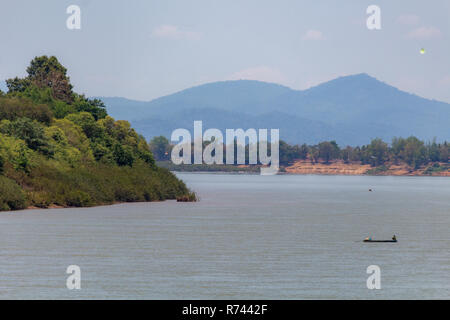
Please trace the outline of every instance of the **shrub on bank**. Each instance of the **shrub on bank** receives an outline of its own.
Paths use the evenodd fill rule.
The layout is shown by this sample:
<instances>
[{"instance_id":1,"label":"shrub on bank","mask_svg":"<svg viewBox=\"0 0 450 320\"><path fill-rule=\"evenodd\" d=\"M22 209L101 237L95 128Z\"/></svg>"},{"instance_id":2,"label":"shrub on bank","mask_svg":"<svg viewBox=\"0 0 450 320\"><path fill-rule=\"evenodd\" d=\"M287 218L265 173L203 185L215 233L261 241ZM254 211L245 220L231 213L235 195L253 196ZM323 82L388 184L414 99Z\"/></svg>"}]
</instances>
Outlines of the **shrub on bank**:
<instances>
[{"instance_id":1,"label":"shrub on bank","mask_svg":"<svg viewBox=\"0 0 450 320\"><path fill-rule=\"evenodd\" d=\"M25 194L17 183L10 179L4 176L0 175L0 210L18 210L23 209L27 207L27 203Z\"/></svg>"},{"instance_id":2,"label":"shrub on bank","mask_svg":"<svg viewBox=\"0 0 450 320\"><path fill-rule=\"evenodd\" d=\"M22 185L27 185L26 198L31 206L46 208L53 204L66 207L86 207L95 205L112 204L116 202L158 201L186 196L192 201L196 200L195 193L190 192L184 183L168 170L161 168L154 169L143 161L136 163L134 167L123 167L93 163L88 166L73 168L61 165L56 161L47 161L40 158L29 174L15 170L8 170L8 174ZM5 207L1 210L10 210ZM6 198L11 198L9 193ZM20 187L16 184L21 192Z\"/></svg>"}]
</instances>

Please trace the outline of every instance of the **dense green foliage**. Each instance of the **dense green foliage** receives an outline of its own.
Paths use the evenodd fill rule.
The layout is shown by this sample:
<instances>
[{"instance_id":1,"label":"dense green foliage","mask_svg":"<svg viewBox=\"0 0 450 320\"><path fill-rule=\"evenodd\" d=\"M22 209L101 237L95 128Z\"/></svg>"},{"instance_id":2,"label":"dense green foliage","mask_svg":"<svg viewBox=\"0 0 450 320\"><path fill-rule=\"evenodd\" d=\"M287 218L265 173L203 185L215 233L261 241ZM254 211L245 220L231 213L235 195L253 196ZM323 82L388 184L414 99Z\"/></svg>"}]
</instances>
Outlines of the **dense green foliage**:
<instances>
[{"instance_id":1,"label":"dense green foliage","mask_svg":"<svg viewBox=\"0 0 450 320\"><path fill-rule=\"evenodd\" d=\"M171 148L169 141L166 137L162 136L157 136L159 137L155 137L149 142L150 148L157 161L165 161L170 160L170 156Z\"/></svg>"},{"instance_id":2,"label":"dense green foliage","mask_svg":"<svg viewBox=\"0 0 450 320\"><path fill-rule=\"evenodd\" d=\"M99 100L92 100L74 93L65 69L56 58L43 56L34 59L27 70L28 76L22 79L16 78L7 80L8 94L0 93L0 210L10 210L21 209L29 205L40 207L47 207L51 205L68 206L88 206L113 203L119 201L151 201L186 197L195 200L195 195L188 190L184 183L167 170L156 166L151 150L145 139L134 130L127 121L116 121L107 115L103 103Z\"/></svg>"},{"instance_id":3,"label":"dense green foliage","mask_svg":"<svg viewBox=\"0 0 450 320\"><path fill-rule=\"evenodd\" d=\"M24 193L17 183L12 180L0 175L0 210L16 210L25 208L27 203L26 198Z\"/></svg>"},{"instance_id":4,"label":"dense green foliage","mask_svg":"<svg viewBox=\"0 0 450 320\"><path fill-rule=\"evenodd\" d=\"M348 146L342 149L337 145L335 141L326 142L322 142L317 145L309 146L304 145L300 146L290 146L290 150L298 150L295 152L289 152L287 156L280 142L280 163L286 165L298 159L311 159L312 162L322 161L328 163L333 160L342 160L347 163L350 162L358 162L376 167L381 167L389 162L394 164L405 163L415 169L427 164L440 162L445 163L449 163L450 147L449 142L439 143L435 141L427 144L412 136L408 138L393 138L391 146L379 139L373 139L369 145L364 145L360 147L352 147Z\"/></svg>"},{"instance_id":5,"label":"dense green foliage","mask_svg":"<svg viewBox=\"0 0 450 320\"><path fill-rule=\"evenodd\" d=\"M385 164L390 163L396 164L405 163L415 169L431 163L449 163L450 149L450 145L448 142L438 143L435 141L429 143L425 143L413 136L406 138L394 138L390 145L380 139L373 139L370 144L356 147L348 146L344 148L340 148L335 141L328 141L322 142L316 145L290 145L280 139L279 146L279 157L281 166L287 166L298 160L304 160L308 159L315 163L320 162L329 163L334 160L342 160L347 163L352 162L358 162L362 164L369 164L374 167L381 167L376 170L380 171ZM170 153L173 147L165 137L156 137L149 142L151 147L158 155L157 160L162 161L167 161L170 157ZM215 165L210 168L206 168L205 165L196 165L196 169L183 166L178 167L183 169L177 169L177 166L164 164L164 166L173 170L190 171L238 171L243 169L233 169L220 165ZM245 154L246 164L248 164L249 154L249 146L247 145L245 149ZM224 146L223 164L226 162L226 148L231 146ZM235 145L235 156L234 163L237 164L237 160L236 143ZM211 142L207 141L203 143L203 148ZM270 155L270 143L268 149ZM193 153L193 145L190 150ZM438 172L435 166L434 172ZM193 154L191 159L193 164Z\"/></svg>"},{"instance_id":6,"label":"dense green foliage","mask_svg":"<svg viewBox=\"0 0 450 320\"><path fill-rule=\"evenodd\" d=\"M333 160L342 160L347 163L350 162L359 162L362 164L369 164L374 167L380 167L389 162L394 164L405 163L415 169L427 164L439 162L444 163L448 163L450 154L450 145L448 142L438 143L434 141L430 143L425 143L413 136L406 138L394 138L390 145L380 139L373 139L370 144L356 147L347 146L341 149L335 141L328 141L322 142L316 145L308 146L306 144L291 146L280 140L280 165L288 165L296 160L303 159L309 159L313 162L321 162L328 163Z\"/></svg>"},{"instance_id":7,"label":"dense green foliage","mask_svg":"<svg viewBox=\"0 0 450 320\"><path fill-rule=\"evenodd\" d=\"M415 169L432 162L436 162L449 163L450 145L448 142L440 143L434 141L430 143L425 143L413 136L406 138L393 138L391 146L379 139L372 140L370 144L359 147L347 147L343 149L338 148L336 152L328 156L332 159L341 159L346 162L355 161L374 166L382 166L389 162L397 164L401 163L405 163Z\"/></svg>"}]
</instances>

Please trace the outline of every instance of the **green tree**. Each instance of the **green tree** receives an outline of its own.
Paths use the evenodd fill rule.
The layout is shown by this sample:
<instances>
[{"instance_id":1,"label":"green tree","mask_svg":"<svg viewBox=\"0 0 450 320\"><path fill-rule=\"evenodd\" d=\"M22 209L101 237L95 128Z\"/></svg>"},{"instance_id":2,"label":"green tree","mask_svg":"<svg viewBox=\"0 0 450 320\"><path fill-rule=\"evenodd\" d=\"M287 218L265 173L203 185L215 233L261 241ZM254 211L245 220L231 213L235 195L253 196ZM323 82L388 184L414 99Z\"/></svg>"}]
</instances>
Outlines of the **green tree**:
<instances>
[{"instance_id":1,"label":"green tree","mask_svg":"<svg viewBox=\"0 0 450 320\"><path fill-rule=\"evenodd\" d=\"M308 152L310 160L311 158L311 163L317 163L319 159L319 150L318 146L310 146Z\"/></svg>"},{"instance_id":2,"label":"green tree","mask_svg":"<svg viewBox=\"0 0 450 320\"><path fill-rule=\"evenodd\" d=\"M427 162L426 152L426 148L424 146L424 142L420 140L413 136L411 136L405 140L405 144L404 149L402 153L402 157L405 162L416 169Z\"/></svg>"},{"instance_id":3,"label":"green tree","mask_svg":"<svg viewBox=\"0 0 450 320\"><path fill-rule=\"evenodd\" d=\"M30 65L27 69L28 79L31 83L41 89L46 88L51 88L52 92L54 98L69 103L73 102L74 98L69 77L67 75L67 69L59 63L58 59L53 56L49 57L45 56L39 56L41 57L36 57L31 61Z\"/></svg>"},{"instance_id":4,"label":"green tree","mask_svg":"<svg viewBox=\"0 0 450 320\"><path fill-rule=\"evenodd\" d=\"M348 163L353 160L353 148L350 146L348 146L344 149L342 149L341 154L342 158L345 163Z\"/></svg>"},{"instance_id":5,"label":"green tree","mask_svg":"<svg viewBox=\"0 0 450 320\"><path fill-rule=\"evenodd\" d=\"M302 144L299 149L299 159L300 159L304 160L307 159L308 153L309 148L308 147L306 144Z\"/></svg>"},{"instance_id":6,"label":"green tree","mask_svg":"<svg viewBox=\"0 0 450 320\"><path fill-rule=\"evenodd\" d=\"M373 139L370 144L367 148L368 158L369 163L373 166L379 166L384 164L388 159L388 145L380 139Z\"/></svg>"},{"instance_id":7,"label":"green tree","mask_svg":"<svg viewBox=\"0 0 450 320\"><path fill-rule=\"evenodd\" d=\"M361 148L358 146L354 148L353 149L350 155L350 161L361 161L362 157L362 155Z\"/></svg>"},{"instance_id":8,"label":"green tree","mask_svg":"<svg viewBox=\"0 0 450 320\"><path fill-rule=\"evenodd\" d=\"M330 141L332 142L325 141L327 142L322 142L318 144L319 152L319 158L323 159L327 164L332 160L338 158L339 156L340 151L335 141Z\"/></svg>"},{"instance_id":9,"label":"green tree","mask_svg":"<svg viewBox=\"0 0 450 320\"><path fill-rule=\"evenodd\" d=\"M97 99L90 99L85 97L84 95L80 95L74 94L75 100L73 104L76 111L79 112L86 112L91 113L95 120L104 119L107 115L106 108L104 104L101 100Z\"/></svg>"},{"instance_id":10,"label":"green tree","mask_svg":"<svg viewBox=\"0 0 450 320\"><path fill-rule=\"evenodd\" d=\"M20 187L15 181L8 178L4 176L0 176L0 210L18 210L26 208L27 205L26 196L22 189Z\"/></svg>"},{"instance_id":11,"label":"green tree","mask_svg":"<svg viewBox=\"0 0 450 320\"><path fill-rule=\"evenodd\" d=\"M0 97L0 120L5 119L12 121L24 117L44 123L48 125L51 123L53 115L51 111L47 105L43 104L35 104L29 99L18 97Z\"/></svg>"},{"instance_id":12,"label":"green tree","mask_svg":"<svg viewBox=\"0 0 450 320\"><path fill-rule=\"evenodd\" d=\"M133 153L133 152L129 146L122 146L121 144L117 143L116 143L113 148L113 155L117 165L122 166L132 166L135 160Z\"/></svg>"},{"instance_id":13,"label":"green tree","mask_svg":"<svg viewBox=\"0 0 450 320\"><path fill-rule=\"evenodd\" d=\"M14 78L6 80L6 84L9 92L23 92L31 85L31 81L27 78L21 79L17 77Z\"/></svg>"},{"instance_id":14,"label":"green tree","mask_svg":"<svg viewBox=\"0 0 450 320\"><path fill-rule=\"evenodd\" d=\"M93 155L96 161L101 161L105 163L110 163L115 161L111 152L108 148L99 143L92 143L92 147L91 145Z\"/></svg>"},{"instance_id":15,"label":"green tree","mask_svg":"<svg viewBox=\"0 0 450 320\"><path fill-rule=\"evenodd\" d=\"M279 150L280 164L283 165L288 165L294 161L298 159L306 159L307 157L308 152L308 148L305 144L301 146L297 145L292 146L280 139L279 144Z\"/></svg>"},{"instance_id":16,"label":"green tree","mask_svg":"<svg viewBox=\"0 0 450 320\"><path fill-rule=\"evenodd\" d=\"M395 163L398 164L398 161L403 158L404 149L406 144L406 140L402 138L394 137L392 141L391 151Z\"/></svg>"},{"instance_id":17,"label":"green tree","mask_svg":"<svg viewBox=\"0 0 450 320\"><path fill-rule=\"evenodd\" d=\"M436 138L435 140L434 138L432 143L427 145L428 155L429 160L433 162L438 162L440 159L440 145L436 143Z\"/></svg>"},{"instance_id":18,"label":"green tree","mask_svg":"<svg viewBox=\"0 0 450 320\"><path fill-rule=\"evenodd\" d=\"M45 155L50 156L54 153L45 134L43 126L38 122L34 120L34 121L28 118L20 118L14 121L13 121L1 126L2 133L8 134L24 141L28 147L33 150L41 152Z\"/></svg>"},{"instance_id":19,"label":"green tree","mask_svg":"<svg viewBox=\"0 0 450 320\"><path fill-rule=\"evenodd\" d=\"M92 139L99 138L103 138L103 130L100 124L96 122L94 117L90 113L86 112L76 113L70 114L65 118L70 121L71 121L81 127L88 138Z\"/></svg>"},{"instance_id":20,"label":"green tree","mask_svg":"<svg viewBox=\"0 0 450 320\"><path fill-rule=\"evenodd\" d=\"M152 166L156 165L155 164L155 161L152 153L150 149L150 147L143 136L139 136L138 142L137 145L137 153L140 159L145 160L143 161Z\"/></svg>"},{"instance_id":21,"label":"green tree","mask_svg":"<svg viewBox=\"0 0 450 320\"><path fill-rule=\"evenodd\" d=\"M23 143L20 143L16 144L14 151L14 155L12 161L11 161L15 170L20 171L22 171L26 173L30 173L30 153L28 148Z\"/></svg>"},{"instance_id":22,"label":"green tree","mask_svg":"<svg viewBox=\"0 0 450 320\"><path fill-rule=\"evenodd\" d=\"M152 152L156 159L156 160L161 161L170 160L171 154L170 156L171 147L169 141L166 137L162 136L158 136L153 138L152 138L149 144L151 152Z\"/></svg>"},{"instance_id":23,"label":"green tree","mask_svg":"<svg viewBox=\"0 0 450 320\"><path fill-rule=\"evenodd\" d=\"M450 151L450 143L449 145L446 141L445 143L441 145L440 152L440 161L446 163L450 162L449 161Z\"/></svg>"},{"instance_id":24,"label":"green tree","mask_svg":"<svg viewBox=\"0 0 450 320\"><path fill-rule=\"evenodd\" d=\"M92 150L90 146L91 142L87 137L80 126L67 119L59 119L54 121L54 125L59 128L63 131L69 145L79 150L82 156L83 161L88 162L92 161L94 159L93 157ZM109 149L106 153L110 152Z\"/></svg>"}]
</instances>

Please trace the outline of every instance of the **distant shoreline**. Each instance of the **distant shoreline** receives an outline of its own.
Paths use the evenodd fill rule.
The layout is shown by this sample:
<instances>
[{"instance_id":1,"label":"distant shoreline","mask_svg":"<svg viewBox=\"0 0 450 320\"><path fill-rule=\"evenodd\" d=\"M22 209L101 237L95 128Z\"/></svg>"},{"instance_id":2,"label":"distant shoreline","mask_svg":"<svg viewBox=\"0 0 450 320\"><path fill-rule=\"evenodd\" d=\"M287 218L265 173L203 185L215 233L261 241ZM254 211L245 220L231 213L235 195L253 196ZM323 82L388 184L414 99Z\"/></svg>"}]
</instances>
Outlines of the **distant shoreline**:
<instances>
[{"instance_id":1,"label":"distant shoreline","mask_svg":"<svg viewBox=\"0 0 450 320\"><path fill-rule=\"evenodd\" d=\"M377 176L384 177L450 177L450 175L444 175L446 174L440 175L435 174L433 175L405 175L383 174L384 175L378 174L348 174L338 173L334 174L306 173L294 173L280 172L276 175L297 176L362 176L373 177ZM174 173L189 174L206 174L229 175L260 175L259 173L247 172L244 171L240 172L215 171L214 171L170 171Z\"/></svg>"},{"instance_id":2,"label":"distant shoreline","mask_svg":"<svg viewBox=\"0 0 450 320\"><path fill-rule=\"evenodd\" d=\"M450 177L450 165L442 163L435 163L415 169L405 164L399 164L389 163L383 166L373 167L367 164L353 163L346 163L341 160L331 161L327 164L321 162L313 163L309 160L299 160L288 166L282 166L278 174L297 175L326 175L349 176L399 176ZM245 174L259 174L260 170L260 165L251 166L247 165L241 165L237 166L231 165L181 165L179 166L166 162L162 164L158 162L158 165L163 166L176 173L190 173Z\"/></svg>"},{"instance_id":3,"label":"distant shoreline","mask_svg":"<svg viewBox=\"0 0 450 320\"><path fill-rule=\"evenodd\" d=\"M433 163L415 169L404 163L397 164L393 163L387 163L383 166L373 167L369 164L353 163L352 162L346 163L341 160L333 161L327 164L323 163L312 163L308 160L300 160L285 168L285 171L290 174L308 174L331 175L357 175L380 176L439 176L450 177L450 167L448 164L440 163Z\"/></svg>"},{"instance_id":4,"label":"distant shoreline","mask_svg":"<svg viewBox=\"0 0 450 320\"><path fill-rule=\"evenodd\" d=\"M66 209L85 209L101 207L106 207L120 205L128 204L145 203L157 203L173 201L173 202L177 202L177 200L175 199L164 199L166 200L144 201L137 201L125 202L127 201L109 203L99 204L95 204L97 205L83 207L69 206L63 206L54 204L50 205L47 207L43 207L29 206L25 208L20 210L10 211L2 211L5 212L16 212L32 210L45 210Z\"/></svg>"}]
</instances>

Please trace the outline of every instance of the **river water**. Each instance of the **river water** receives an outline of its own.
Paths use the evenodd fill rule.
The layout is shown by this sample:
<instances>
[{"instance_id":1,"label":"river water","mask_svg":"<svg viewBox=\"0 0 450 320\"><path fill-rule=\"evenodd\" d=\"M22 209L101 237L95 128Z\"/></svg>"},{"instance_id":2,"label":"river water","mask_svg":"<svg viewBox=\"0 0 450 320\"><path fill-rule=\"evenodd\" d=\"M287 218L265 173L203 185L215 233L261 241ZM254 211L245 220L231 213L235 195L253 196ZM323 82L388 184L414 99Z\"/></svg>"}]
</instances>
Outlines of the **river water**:
<instances>
[{"instance_id":1,"label":"river water","mask_svg":"<svg viewBox=\"0 0 450 320\"><path fill-rule=\"evenodd\" d=\"M200 197L201 202L193 203L168 202L124 204L83 209L30 210L0 213L0 299L293 299L450 299L450 179L437 177L303 176L286 175L270 176L214 174L178 174ZM81 270L81 290L66 289L66 267L77 264ZM369 265L379 265L381 276L381 290L368 290L366 283ZM372 244L360 242L367 236L378 239L390 239L394 233L400 242Z\"/></svg>"}]
</instances>

